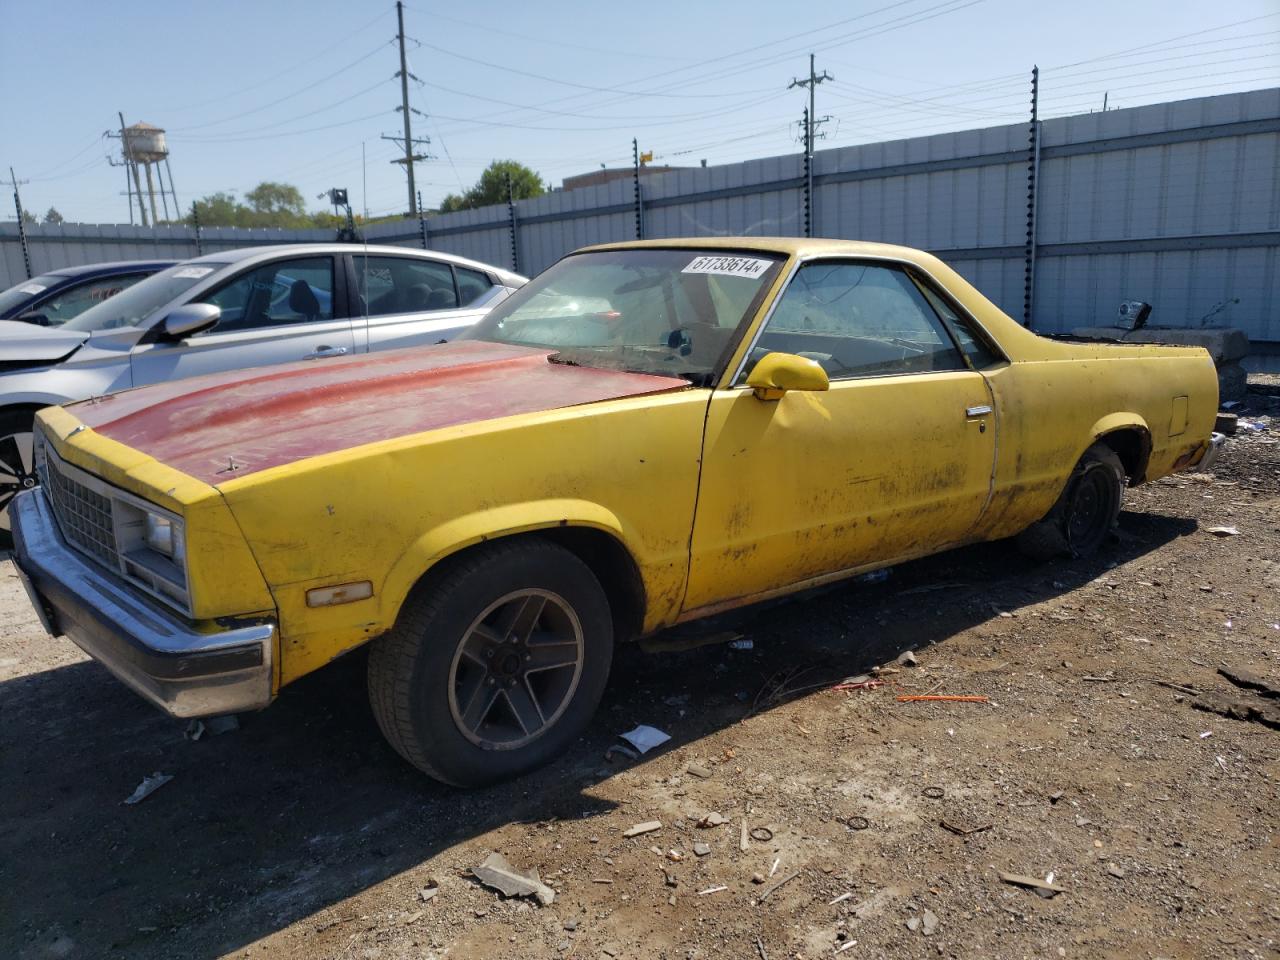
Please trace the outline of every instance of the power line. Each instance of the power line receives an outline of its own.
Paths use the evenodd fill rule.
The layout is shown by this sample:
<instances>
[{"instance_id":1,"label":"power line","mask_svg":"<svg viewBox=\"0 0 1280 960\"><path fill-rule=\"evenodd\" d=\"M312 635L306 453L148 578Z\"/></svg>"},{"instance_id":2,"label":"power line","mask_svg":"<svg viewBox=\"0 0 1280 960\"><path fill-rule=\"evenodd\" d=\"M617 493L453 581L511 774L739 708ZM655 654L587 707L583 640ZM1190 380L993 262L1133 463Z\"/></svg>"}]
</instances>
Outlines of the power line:
<instances>
[{"instance_id":1,"label":"power line","mask_svg":"<svg viewBox=\"0 0 1280 960\"><path fill-rule=\"evenodd\" d=\"M255 114L271 108L313 90L318 86L348 71L381 52L387 44L382 42L377 47L335 71L292 92L263 105L212 121L184 127L171 128L171 132L184 132L203 129Z\"/></svg>"},{"instance_id":2,"label":"power line","mask_svg":"<svg viewBox=\"0 0 1280 960\"><path fill-rule=\"evenodd\" d=\"M322 59L330 52L341 47L349 46L351 39L376 24L389 15L390 11L385 9L373 18L355 29L343 32L341 39L304 59L252 84L228 92L224 91L209 100L183 104L182 109L195 109L213 103L225 103L228 99L260 88L283 76L295 74L299 68Z\"/></svg>"},{"instance_id":3,"label":"power line","mask_svg":"<svg viewBox=\"0 0 1280 960\"><path fill-rule=\"evenodd\" d=\"M538 43L570 49L587 51L596 55L608 54L635 59L644 59L664 61L687 62L694 58L674 57L617 50L595 45L579 44L528 35L530 34L503 30L488 23L483 24L442 14L437 10L428 11L406 4L406 8L425 14L433 19L470 27L487 35L497 35L511 37L519 40L523 43Z\"/></svg>"},{"instance_id":4,"label":"power line","mask_svg":"<svg viewBox=\"0 0 1280 960\"><path fill-rule=\"evenodd\" d=\"M301 135L348 126L381 117L385 117L391 111L381 110L361 117L325 125L300 130L280 131L270 134L255 136L236 136L232 135L222 136L201 140L193 138L189 141L179 137L179 142L208 143L225 143L259 141Z\"/></svg>"},{"instance_id":5,"label":"power line","mask_svg":"<svg viewBox=\"0 0 1280 960\"><path fill-rule=\"evenodd\" d=\"M277 129L280 124L266 124L261 126L219 134L192 137L180 134L177 140L187 143L218 143L229 137L238 137ZM291 117L288 122L294 122L333 110L384 86L389 79L384 77L370 86L348 96L311 111Z\"/></svg>"},{"instance_id":6,"label":"power line","mask_svg":"<svg viewBox=\"0 0 1280 960\"><path fill-rule=\"evenodd\" d=\"M682 117L701 117L709 115L704 111L688 114L668 114L661 116L652 114L638 115L611 114L607 116L556 110L529 104L522 104L480 95L430 82L419 81L419 85L468 98L507 106L518 110L535 112L558 116L597 120L637 120L674 119ZM726 96L749 94L758 94L771 92L774 88L770 87L747 91L739 91L735 94L726 94Z\"/></svg>"}]
</instances>

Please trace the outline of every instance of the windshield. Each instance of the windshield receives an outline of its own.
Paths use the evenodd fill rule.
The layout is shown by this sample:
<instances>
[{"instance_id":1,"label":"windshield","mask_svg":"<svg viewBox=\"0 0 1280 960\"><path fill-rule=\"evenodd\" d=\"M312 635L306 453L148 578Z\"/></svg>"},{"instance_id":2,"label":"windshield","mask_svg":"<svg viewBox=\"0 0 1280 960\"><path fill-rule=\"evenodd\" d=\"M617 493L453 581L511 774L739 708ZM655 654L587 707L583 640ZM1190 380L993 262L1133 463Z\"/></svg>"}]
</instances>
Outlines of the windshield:
<instances>
[{"instance_id":1,"label":"windshield","mask_svg":"<svg viewBox=\"0 0 1280 960\"><path fill-rule=\"evenodd\" d=\"M39 276L22 282L0 293L0 315L4 314L23 303L57 284L65 281L67 277L56 274L48 274Z\"/></svg>"},{"instance_id":2,"label":"windshield","mask_svg":"<svg viewBox=\"0 0 1280 960\"><path fill-rule=\"evenodd\" d=\"M467 338L556 349L559 362L681 377L700 383L710 383L744 318L750 315L779 268L781 256L692 249L626 249L575 254L560 261L505 300L466 334Z\"/></svg>"},{"instance_id":3,"label":"windshield","mask_svg":"<svg viewBox=\"0 0 1280 960\"><path fill-rule=\"evenodd\" d=\"M152 313L216 271L227 265L222 263L203 263L196 265L176 265L142 280L106 301L85 311L63 325L62 329L89 332L136 326L145 321Z\"/></svg>"}]
</instances>

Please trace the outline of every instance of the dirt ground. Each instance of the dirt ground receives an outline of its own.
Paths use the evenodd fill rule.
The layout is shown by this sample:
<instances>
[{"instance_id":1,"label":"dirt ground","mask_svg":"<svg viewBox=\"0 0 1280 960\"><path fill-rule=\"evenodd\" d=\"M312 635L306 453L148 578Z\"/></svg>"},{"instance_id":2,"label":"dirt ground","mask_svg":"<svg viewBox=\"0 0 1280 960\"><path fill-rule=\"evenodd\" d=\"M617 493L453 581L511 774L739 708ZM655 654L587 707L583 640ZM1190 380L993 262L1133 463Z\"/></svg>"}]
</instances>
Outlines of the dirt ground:
<instances>
[{"instance_id":1,"label":"dirt ground","mask_svg":"<svg viewBox=\"0 0 1280 960\"><path fill-rule=\"evenodd\" d=\"M0 566L0 958L674 958L971 957L1280 957L1280 731L1193 708L1195 690L1266 704L1216 673L1231 664L1280 681L1280 400L1252 395L1242 418L1273 418L1230 442L1214 476L1180 476L1129 492L1116 543L1094 560L1029 565L1007 544L988 544L896 568L886 581L856 583L667 637L667 646L732 629L753 642L749 651L718 642L687 650L623 649L590 734L553 767L513 784L465 794L418 776L382 742L366 704L360 659L341 662L293 687L234 731L193 741L64 641L43 636L8 562ZM493 850L555 888L553 904L499 897L468 875ZM638 761L604 759L617 735L641 722L663 728L673 739ZM1047 878L1065 890L1050 899L1001 881L997 871ZM989 696L990 703L897 702L897 695L930 692ZM137 806L121 804L145 776L160 771L174 778ZM880 665L883 687L840 692L830 686ZM658 819L662 829L627 840L628 827ZM728 823L697 826L712 811ZM908 649L919 665L894 663Z\"/></svg>"}]
</instances>

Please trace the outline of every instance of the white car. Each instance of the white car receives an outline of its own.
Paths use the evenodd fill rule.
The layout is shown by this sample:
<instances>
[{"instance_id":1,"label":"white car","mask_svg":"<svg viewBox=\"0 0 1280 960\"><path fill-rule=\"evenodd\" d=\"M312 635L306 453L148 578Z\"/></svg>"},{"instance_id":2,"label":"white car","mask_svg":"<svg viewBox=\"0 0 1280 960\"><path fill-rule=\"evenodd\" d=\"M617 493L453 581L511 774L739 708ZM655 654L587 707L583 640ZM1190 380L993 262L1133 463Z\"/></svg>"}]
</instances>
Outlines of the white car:
<instances>
[{"instance_id":1,"label":"white car","mask_svg":"<svg viewBox=\"0 0 1280 960\"><path fill-rule=\"evenodd\" d=\"M152 383L229 370L301 360L322 361L326 358L447 340L467 329L527 279L497 267L446 254L393 247L334 243L259 247L220 252L184 262L155 274L56 328L0 320L0 542L9 538L8 503L19 490L35 485L32 457L32 424L35 410Z\"/></svg>"}]
</instances>

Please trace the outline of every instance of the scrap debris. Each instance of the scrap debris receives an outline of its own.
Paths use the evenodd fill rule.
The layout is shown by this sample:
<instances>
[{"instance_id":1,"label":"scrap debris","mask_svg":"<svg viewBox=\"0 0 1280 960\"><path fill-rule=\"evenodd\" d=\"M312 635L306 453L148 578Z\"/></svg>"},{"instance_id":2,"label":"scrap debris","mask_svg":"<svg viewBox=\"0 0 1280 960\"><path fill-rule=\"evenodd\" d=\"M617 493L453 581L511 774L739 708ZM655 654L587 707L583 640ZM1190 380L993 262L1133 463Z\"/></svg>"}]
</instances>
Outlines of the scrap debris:
<instances>
[{"instance_id":1,"label":"scrap debris","mask_svg":"<svg viewBox=\"0 0 1280 960\"><path fill-rule=\"evenodd\" d=\"M955 834L963 837L987 831L993 829L993 824L989 823L974 827L963 827L945 819L940 821L941 827Z\"/></svg>"},{"instance_id":2,"label":"scrap debris","mask_svg":"<svg viewBox=\"0 0 1280 960\"><path fill-rule=\"evenodd\" d=\"M834 691L844 692L858 690L871 690L885 685L888 681L876 679L848 679L830 688Z\"/></svg>"},{"instance_id":3,"label":"scrap debris","mask_svg":"<svg viewBox=\"0 0 1280 960\"><path fill-rule=\"evenodd\" d=\"M1280 686L1271 683L1251 671L1241 668L1228 666L1218 668L1218 673L1235 685L1258 693L1265 697L1270 698L1280 699Z\"/></svg>"},{"instance_id":4,"label":"scrap debris","mask_svg":"<svg viewBox=\"0 0 1280 960\"><path fill-rule=\"evenodd\" d=\"M670 735L654 727L642 724L630 731L620 734L620 738L626 741L642 755L670 740Z\"/></svg>"},{"instance_id":5,"label":"scrap debris","mask_svg":"<svg viewBox=\"0 0 1280 960\"><path fill-rule=\"evenodd\" d=\"M1052 873L1049 879L1043 880L1030 876L1007 873L1003 871L997 870L998 878L1005 883L1041 891L1047 891L1052 895L1068 891L1064 888L1052 883Z\"/></svg>"},{"instance_id":6,"label":"scrap debris","mask_svg":"<svg viewBox=\"0 0 1280 960\"><path fill-rule=\"evenodd\" d=\"M480 864L472 869L472 873L483 885L497 890L506 897L521 896L533 896L543 906L550 906L555 898L555 891L542 882L536 868L526 873L521 873L500 853L494 852Z\"/></svg>"},{"instance_id":7,"label":"scrap debris","mask_svg":"<svg viewBox=\"0 0 1280 960\"><path fill-rule=\"evenodd\" d=\"M762 903L772 895L776 891L790 882L800 875L802 871L800 869L796 869L761 894L757 901L758 903Z\"/></svg>"},{"instance_id":8,"label":"scrap debris","mask_svg":"<svg viewBox=\"0 0 1280 960\"><path fill-rule=\"evenodd\" d=\"M647 821L633 826L624 831L622 835L625 838L630 838L638 836L661 829L662 825L661 821L655 820L653 821Z\"/></svg>"},{"instance_id":9,"label":"scrap debris","mask_svg":"<svg viewBox=\"0 0 1280 960\"><path fill-rule=\"evenodd\" d=\"M989 697L982 695L945 695L927 694L925 695L901 695L896 698L897 702L953 702L990 703Z\"/></svg>"},{"instance_id":10,"label":"scrap debris","mask_svg":"<svg viewBox=\"0 0 1280 960\"><path fill-rule=\"evenodd\" d=\"M686 637L652 637L639 642L640 650L647 654L658 654L684 652L708 646L732 643L742 639L742 634L732 631L723 631L715 633Z\"/></svg>"},{"instance_id":11,"label":"scrap debris","mask_svg":"<svg viewBox=\"0 0 1280 960\"><path fill-rule=\"evenodd\" d=\"M173 779L173 775L168 775L158 771L149 776L144 778L129 797L122 802L126 805L135 805L145 799L161 787Z\"/></svg>"},{"instance_id":12,"label":"scrap debris","mask_svg":"<svg viewBox=\"0 0 1280 960\"><path fill-rule=\"evenodd\" d=\"M1239 720L1256 722L1273 729L1280 729L1280 709L1264 703L1228 698L1206 693L1199 696L1191 705L1196 709Z\"/></svg>"}]
</instances>

